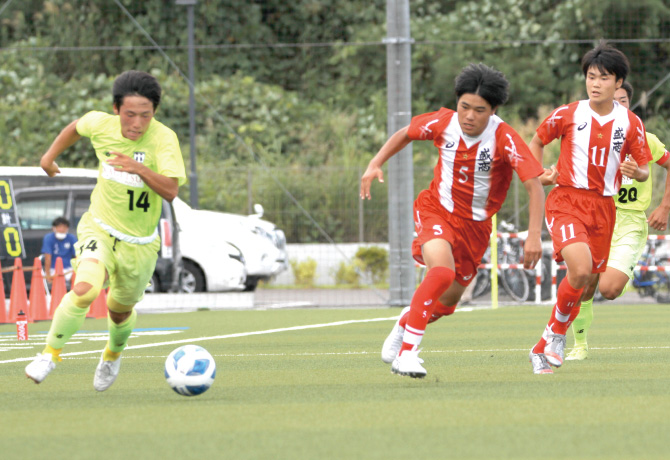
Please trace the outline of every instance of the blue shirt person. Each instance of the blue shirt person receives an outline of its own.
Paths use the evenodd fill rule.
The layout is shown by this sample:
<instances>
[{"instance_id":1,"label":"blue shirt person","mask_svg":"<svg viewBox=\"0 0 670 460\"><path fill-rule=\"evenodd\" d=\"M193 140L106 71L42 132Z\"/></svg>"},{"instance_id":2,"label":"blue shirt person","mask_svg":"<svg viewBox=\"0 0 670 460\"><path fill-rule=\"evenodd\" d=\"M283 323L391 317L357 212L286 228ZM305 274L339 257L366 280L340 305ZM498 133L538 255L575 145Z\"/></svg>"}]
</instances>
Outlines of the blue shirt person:
<instances>
[{"instance_id":1,"label":"blue shirt person","mask_svg":"<svg viewBox=\"0 0 670 460\"><path fill-rule=\"evenodd\" d=\"M57 217L52 223L52 232L45 235L43 241L41 252L44 256L44 268L48 282L52 283L52 276L55 271L56 260L58 257L62 258L64 272L67 272L66 279L70 279L72 270L71 259L76 256L74 246L77 241L77 237L69 232L69 221L63 217Z\"/></svg>"}]
</instances>

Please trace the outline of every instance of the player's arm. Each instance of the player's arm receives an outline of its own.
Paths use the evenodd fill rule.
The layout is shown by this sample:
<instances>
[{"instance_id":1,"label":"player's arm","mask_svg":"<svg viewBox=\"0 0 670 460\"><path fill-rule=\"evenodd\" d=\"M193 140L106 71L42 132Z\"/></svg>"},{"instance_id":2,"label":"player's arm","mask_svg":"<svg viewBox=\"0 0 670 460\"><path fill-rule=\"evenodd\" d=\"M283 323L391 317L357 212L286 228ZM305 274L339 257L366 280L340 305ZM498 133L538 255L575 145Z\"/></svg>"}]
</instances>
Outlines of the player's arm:
<instances>
[{"instance_id":1,"label":"player's arm","mask_svg":"<svg viewBox=\"0 0 670 460\"><path fill-rule=\"evenodd\" d=\"M667 228L668 216L670 212L670 159L661 164L657 163L660 166L666 169L666 178L664 194L661 203L656 209L652 211L647 220L649 224L649 226L657 230L665 231Z\"/></svg>"},{"instance_id":2,"label":"player's arm","mask_svg":"<svg viewBox=\"0 0 670 460\"><path fill-rule=\"evenodd\" d=\"M628 159L621 163L620 170L622 174L639 182L644 182L648 179L649 175L649 169L647 164L640 166L637 163L630 155Z\"/></svg>"},{"instance_id":3,"label":"player's arm","mask_svg":"<svg viewBox=\"0 0 670 460\"><path fill-rule=\"evenodd\" d=\"M50 282L52 281L51 270L52 255L48 252L44 254L44 262L43 267L47 281Z\"/></svg>"},{"instance_id":4,"label":"player's arm","mask_svg":"<svg viewBox=\"0 0 670 460\"><path fill-rule=\"evenodd\" d=\"M58 156L64 151L76 143L81 138L76 129L76 125L79 120L75 120L65 127L57 136L47 151L42 157L39 164L49 177L53 177L60 172L59 168L55 161Z\"/></svg>"},{"instance_id":5,"label":"player's arm","mask_svg":"<svg viewBox=\"0 0 670 460\"><path fill-rule=\"evenodd\" d=\"M383 172L381 168L385 162L412 142L408 135L409 125L395 132L381 148L377 154L373 157L361 179L360 192L361 199L367 198L371 198L370 190L372 182L375 178L380 182L384 182L383 177Z\"/></svg>"},{"instance_id":6,"label":"player's arm","mask_svg":"<svg viewBox=\"0 0 670 460\"><path fill-rule=\"evenodd\" d=\"M536 133L531 141L528 145L531 152L535 159L543 166L544 145L539 137ZM542 185L555 185L557 182L558 172L555 166L553 164L549 169L545 168L544 172L539 179Z\"/></svg>"},{"instance_id":7,"label":"player's arm","mask_svg":"<svg viewBox=\"0 0 670 460\"><path fill-rule=\"evenodd\" d=\"M524 244L524 267L528 269L533 268L539 260L542 255L541 236L545 195L544 190L539 177L536 177L522 182L529 196L529 217L528 236Z\"/></svg>"},{"instance_id":8,"label":"player's arm","mask_svg":"<svg viewBox=\"0 0 670 460\"><path fill-rule=\"evenodd\" d=\"M159 195L171 203L177 195L179 186L177 178L167 177L156 172L139 162L128 156L118 152L108 152L114 156L107 160L107 163L120 171L136 174L143 180L146 185Z\"/></svg>"}]
</instances>

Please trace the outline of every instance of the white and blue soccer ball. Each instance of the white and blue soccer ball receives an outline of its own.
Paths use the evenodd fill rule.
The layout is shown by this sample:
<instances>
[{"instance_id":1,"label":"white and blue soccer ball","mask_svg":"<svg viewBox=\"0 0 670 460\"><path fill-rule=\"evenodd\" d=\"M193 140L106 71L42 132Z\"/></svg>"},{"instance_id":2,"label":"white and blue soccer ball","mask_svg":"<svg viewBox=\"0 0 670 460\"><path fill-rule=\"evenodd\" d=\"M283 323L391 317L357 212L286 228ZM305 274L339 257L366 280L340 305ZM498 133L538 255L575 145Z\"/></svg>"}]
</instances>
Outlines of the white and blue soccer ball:
<instances>
[{"instance_id":1,"label":"white and blue soccer ball","mask_svg":"<svg viewBox=\"0 0 670 460\"><path fill-rule=\"evenodd\" d=\"M188 396L195 396L203 393L208 390L214 381L216 370L216 365L214 360L210 353L200 346L189 344L180 347L172 351L168 356L165 363L165 375L167 382L175 392L181 395Z\"/></svg>"}]
</instances>

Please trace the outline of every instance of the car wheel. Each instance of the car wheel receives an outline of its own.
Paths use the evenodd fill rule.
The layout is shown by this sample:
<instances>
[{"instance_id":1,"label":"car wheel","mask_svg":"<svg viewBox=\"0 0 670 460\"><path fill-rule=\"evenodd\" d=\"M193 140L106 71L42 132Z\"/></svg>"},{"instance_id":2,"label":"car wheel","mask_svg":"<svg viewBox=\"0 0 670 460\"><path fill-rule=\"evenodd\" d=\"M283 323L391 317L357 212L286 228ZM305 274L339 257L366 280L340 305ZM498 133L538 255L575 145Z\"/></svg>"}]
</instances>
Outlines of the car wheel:
<instances>
[{"instance_id":1,"label":"car wheel","mask_svg":"<svg viewBox=\"0 0 670 460\"><path fill-rule=\"evenodd\" d=\"M195 292L204 292L205 288L205 280L204 275L200 269L200 268L190 261L184 260L183 262L183 266L180 277L180 292L192 293Z\"/></svg>"},{"instance_id":2,"label":"car wheel","mask_svg":"<svg viewBox=\"0 0 670 460\"><path fill-rule=\"evenodd\" d=\"M259 277L249 276L247 276L245 283L245 287L244 291L250 292L251 291L255 291L257 287L259 281Z\"/></svg>"},{"instance_id":3,"label":"car wheel","mask_svg":"<svg viewBox=\"0 0 670 460\"><path fill-rule=\"evenodd\" d=\"M152 276L150 284L145 289L145 293L157 293L161 292L160 287L159 280L155 273Z\"/></svg>"}]
</instances>

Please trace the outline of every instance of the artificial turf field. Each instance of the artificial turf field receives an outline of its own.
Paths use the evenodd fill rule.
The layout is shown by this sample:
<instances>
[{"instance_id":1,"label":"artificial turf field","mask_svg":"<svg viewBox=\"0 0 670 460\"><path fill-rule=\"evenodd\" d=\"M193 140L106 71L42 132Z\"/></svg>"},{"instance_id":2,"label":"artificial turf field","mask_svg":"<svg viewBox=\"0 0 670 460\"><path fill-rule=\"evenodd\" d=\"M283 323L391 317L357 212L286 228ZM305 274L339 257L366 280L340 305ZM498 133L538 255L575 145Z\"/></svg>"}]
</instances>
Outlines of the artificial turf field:
<instances>
[{"instance_id":1,"label":"artificial turf field","mask_svg":"<svg viewBox=\"0 0 670 460\"><path fill-rule=\"evenodd\" d=\"M64 350L65 358L42 384L36 385L24 376L25 360L40 351L49 322L30 324L31 342L18 346L14 325L0 325L0 459L142 459L165 458L286 459L667 459L670 455L666 436L670 429L670 307L658 304L627 306L596 303L589 360L567 363L552 375L533 375L526 355L545 327L551 307L507 307L494 310L461 311L430 326L422 345L428 375L423 381L393 375L379 357L379 349L400 309L308 309L261 311L229 311L142 315L123 359L120 376L109 390L100 394L92 388L93 373L105 341L106 320L87 319L82 330ZM187 398L174 393L164 381L163 366L166 355L182 343L198 343L210 351L217 361L217 378L211 389L201 396ZM295 326L325 325L302 329Z\"/></svg>"}]
</instances>

